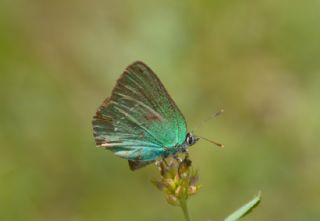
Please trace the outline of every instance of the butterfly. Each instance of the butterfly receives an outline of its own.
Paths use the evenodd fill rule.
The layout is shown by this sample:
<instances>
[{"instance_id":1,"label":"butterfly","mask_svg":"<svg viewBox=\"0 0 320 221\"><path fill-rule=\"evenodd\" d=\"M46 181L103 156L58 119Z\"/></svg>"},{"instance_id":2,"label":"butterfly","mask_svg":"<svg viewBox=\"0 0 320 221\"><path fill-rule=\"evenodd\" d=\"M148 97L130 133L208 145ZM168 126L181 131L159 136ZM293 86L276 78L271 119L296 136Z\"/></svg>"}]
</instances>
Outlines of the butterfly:
<instances>
[{"instance_id":1,"label":"butterfly","mask_svg":"<svg viewBox=\"0 0 320 221\"><path fill-rule=\"evenodd\" d=\"M118 80L109 98L105 99L98 109L92 121L94 138L97 146L106 148L114 153L115 155L128 160L130 169L135 170L145 166L160 158L165 158L170 156L174 156L179 153L186 153L188 147L196 143L199 138L187 131L187 126L185 118L157 76L147 65L140 61L137 61L128 66Z\"/></svg>"}]
</instances>

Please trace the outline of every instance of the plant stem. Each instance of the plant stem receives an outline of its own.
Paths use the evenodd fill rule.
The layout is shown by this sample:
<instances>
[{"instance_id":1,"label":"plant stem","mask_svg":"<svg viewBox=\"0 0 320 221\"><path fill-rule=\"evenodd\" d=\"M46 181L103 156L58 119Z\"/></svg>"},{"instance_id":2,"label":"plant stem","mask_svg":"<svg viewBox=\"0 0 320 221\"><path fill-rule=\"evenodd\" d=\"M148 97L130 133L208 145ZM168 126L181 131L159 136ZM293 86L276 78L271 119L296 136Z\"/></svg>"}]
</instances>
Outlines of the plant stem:
<instances>
[{"instance_id":1,"label":"plant stem","mask_svg":"<svg viewBox=\"0 0 320 221\"><path fill-rule=\"evenodd\" d=\"M189 210L187 205L187 201L185 199L181 199L180 202L180 207L182 208L184 216L185 216L186 221L192 221Z\"/></svg>"}]
</instances>

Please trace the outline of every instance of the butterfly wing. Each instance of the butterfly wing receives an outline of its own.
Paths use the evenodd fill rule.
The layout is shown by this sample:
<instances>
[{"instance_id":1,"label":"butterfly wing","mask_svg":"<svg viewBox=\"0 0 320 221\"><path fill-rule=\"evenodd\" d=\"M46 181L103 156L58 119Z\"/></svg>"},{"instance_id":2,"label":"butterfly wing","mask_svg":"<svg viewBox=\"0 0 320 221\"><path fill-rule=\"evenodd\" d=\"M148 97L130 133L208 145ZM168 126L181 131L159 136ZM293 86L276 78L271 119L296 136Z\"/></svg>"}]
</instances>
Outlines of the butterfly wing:
<instances>
[{"instance_id":1,"label":"butterfly wing","mask_svg":"<svg viewBox=\"0 0 320 221\"><path fill-rule=\"evenodd\" d=\"M187 131L186 123L182 114L158 78L150 68L143 63L138 61L128 66L127 68L118 80L110 98L106 99L99 108L93 119L93 127L95 139L97 146L105 147L114 152L114 154L131 161L152 161L165 154L166 149L174 148L184 142Z\"/></svg>"},{"instance_id":2,"label":"butterfly wing","mask_svg":"<svg viewBox=\"0 0 320 221\"><path fill-rule=\"evenodd\" d=\"M133 171L139 169L148 165L154 162L154 160L150 161L146 161L132 160L128 160L129 166L129 168Z\"/></svg>"}]
</instances>

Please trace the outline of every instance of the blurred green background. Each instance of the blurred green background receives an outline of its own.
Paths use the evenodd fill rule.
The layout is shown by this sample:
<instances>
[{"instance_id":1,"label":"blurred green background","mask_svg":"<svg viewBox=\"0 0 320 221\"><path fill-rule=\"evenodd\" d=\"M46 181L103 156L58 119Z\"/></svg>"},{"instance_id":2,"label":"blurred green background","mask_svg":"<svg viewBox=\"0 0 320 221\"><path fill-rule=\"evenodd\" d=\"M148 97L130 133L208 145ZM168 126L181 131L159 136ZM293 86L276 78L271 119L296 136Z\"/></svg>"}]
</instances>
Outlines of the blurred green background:
<instances>
[{"instance_id":1,"label":"blurred green background","mask_svg":"<svg viewBox=\"0 0 320 221\"><path fill-rule=\"evenodd\" d=\"M226 110L223 116L210 121L198 130L198 134L225 143L223 151L210 144L202 141L190 149L194 167L199 170L202 190L190 200L190 210L195 220L221 220L229 213L250 199L261 189L263 196L262 204L246 220L270 220L311 221L320 219L320 151L319 147L320 115L320 42L320 5L318 0L296 1L279 0L263 1L145 1L78 1L2 0L0 4L0 182L0 219L11 221L20 220L27 221L48 220L74 221L135 220L183 220L182 211L167 204L162 195L149 181L158 177L157 169L153 166L134 172L129 171L126 161L116 157L112 153L95 147L91 125L92 116L105 97L109 96L113 86L126 66L136 60L142 60L156 72L186 117L190 129L222 107Z\"/></svg>"}]
</instances>

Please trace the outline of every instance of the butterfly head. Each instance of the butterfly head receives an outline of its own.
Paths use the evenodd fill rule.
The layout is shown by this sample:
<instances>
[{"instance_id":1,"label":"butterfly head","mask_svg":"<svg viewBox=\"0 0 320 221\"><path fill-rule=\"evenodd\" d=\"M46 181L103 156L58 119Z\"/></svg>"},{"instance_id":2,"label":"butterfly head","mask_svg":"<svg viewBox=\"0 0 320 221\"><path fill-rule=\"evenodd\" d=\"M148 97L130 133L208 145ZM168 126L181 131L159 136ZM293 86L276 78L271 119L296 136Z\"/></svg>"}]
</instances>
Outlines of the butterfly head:
<instances>
[{"instance_id":1,"label":"butterfly head","mask_svg":"<svg viewBox=\"0 0 320 221\"><path fill-rule=\"evenodd\" d=\"M200 138L195 136L190 132L188 132L186 136L185 142L187 146L191 146L196 143L199 139Z\"/></svg>"}]
</instances>

